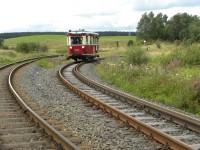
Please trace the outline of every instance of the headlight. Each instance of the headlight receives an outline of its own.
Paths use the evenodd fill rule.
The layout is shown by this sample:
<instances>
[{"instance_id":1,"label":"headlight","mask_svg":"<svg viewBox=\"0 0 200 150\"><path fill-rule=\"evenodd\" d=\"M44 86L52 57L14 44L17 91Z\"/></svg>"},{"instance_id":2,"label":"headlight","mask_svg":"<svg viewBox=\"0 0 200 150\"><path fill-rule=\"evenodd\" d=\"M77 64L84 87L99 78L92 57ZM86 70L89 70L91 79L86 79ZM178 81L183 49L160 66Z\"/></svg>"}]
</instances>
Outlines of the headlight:
<instances>
[{"instance_id":1,"label":"headlight","mask_svg":"<svg viewBox=\"0 0 200 150\"><path fill-rule=\"evenodd\" d=\"M82 49L86 48L84 47L86 46L82 46Z\"/></svg>"},{"instance_id":2,"label":"headlight","mask_svg":"<svg viewBox=\"0 0 200 150\"><path fill-rule=\"evenodd\" d=\"M71 49L72 49L72 46L68 47Z\"/></svg>"}]
</instances>

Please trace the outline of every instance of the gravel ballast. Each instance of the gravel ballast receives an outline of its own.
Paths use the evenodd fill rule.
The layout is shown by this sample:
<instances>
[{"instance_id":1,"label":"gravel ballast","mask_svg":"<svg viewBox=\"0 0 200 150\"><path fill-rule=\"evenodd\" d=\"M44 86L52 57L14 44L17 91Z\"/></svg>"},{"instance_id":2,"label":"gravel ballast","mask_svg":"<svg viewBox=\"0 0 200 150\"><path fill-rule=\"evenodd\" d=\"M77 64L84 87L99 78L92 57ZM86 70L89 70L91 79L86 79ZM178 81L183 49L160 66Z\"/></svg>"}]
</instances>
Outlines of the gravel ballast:
<instances>
[{"instance_id":1,"label":"gravel ballast","mask_svg":"<svg viewBox=\"0 0 200 150\"><path fill-rule=\"evenodd\" d=\"M64 121L66 127L71 129L74 133L78 135L88 143L92 146L92 149L115 149L146 150L144 149L153 150L162 148L162 146L153 140L150 139L129 126L124 125L123 123L113 118L107 114L95 108L90 106L91 105L75 95L64 86L62 84L57 78L57 71L61 66L61 65L51 69L45 69L40 67L36 64L32 64L23 69L27 72L22 72L20 80L21 88L34 100L38 102L42 106L47 108L49 114L55 117L60 120ZM86 73L92 73L90 71L91 67L88 67Z\"/></svg>"}]
</instances>

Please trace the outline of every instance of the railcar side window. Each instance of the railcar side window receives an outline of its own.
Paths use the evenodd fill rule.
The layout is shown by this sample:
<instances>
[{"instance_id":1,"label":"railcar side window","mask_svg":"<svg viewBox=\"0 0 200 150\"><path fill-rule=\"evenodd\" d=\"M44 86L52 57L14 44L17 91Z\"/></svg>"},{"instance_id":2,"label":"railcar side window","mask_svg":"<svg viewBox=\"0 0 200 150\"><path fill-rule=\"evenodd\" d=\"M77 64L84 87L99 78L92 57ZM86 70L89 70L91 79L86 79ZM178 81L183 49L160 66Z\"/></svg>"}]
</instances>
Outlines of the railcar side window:
<instances>
[{"instance_id":1,"label":"railcar side window","mask_svg":"<svg viewBox=\"0 0 200 150\"><path fill-rule=\"evenodd\" d=\"M86 44L88 44L88 36L86 36Z\"/></svg>"},{"instance_id":2,"label":"railcar side window","mask_svg":"<svg viewBox=\"0 0 200 150\"><path fill-rule=\"evenodd\" d=\"M82 44L82 40L83 42L82 37L71 37L71 44L73 45L78 44Z\"/></svg>"}]
</instances>

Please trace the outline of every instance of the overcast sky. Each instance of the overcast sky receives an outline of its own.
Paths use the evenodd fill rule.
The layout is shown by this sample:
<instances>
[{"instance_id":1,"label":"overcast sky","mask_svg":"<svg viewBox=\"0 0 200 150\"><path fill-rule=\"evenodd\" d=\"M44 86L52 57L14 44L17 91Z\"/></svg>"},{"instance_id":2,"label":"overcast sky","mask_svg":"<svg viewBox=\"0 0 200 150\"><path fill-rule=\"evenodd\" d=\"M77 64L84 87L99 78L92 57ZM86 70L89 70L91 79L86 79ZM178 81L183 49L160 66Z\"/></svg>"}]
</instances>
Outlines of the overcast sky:
<instances>
[{"instance_id":1,"label":"overcast sky","mask_svg":"<svg viewBox=\"0 0 200 150\"><path fill-rule=\"evenodd\" d=\"M160 12L166 14L170 17L177 13L181 13L186 12L190 14L200 16L200 0L0 0L0 32L9 32L42 31L67 31L70 29L74 30L78 29L83 28L90 31L135 31L139 20L141 16L144 12L148 12L152 11L156 14Z\"/></svg>"}]
</instances>

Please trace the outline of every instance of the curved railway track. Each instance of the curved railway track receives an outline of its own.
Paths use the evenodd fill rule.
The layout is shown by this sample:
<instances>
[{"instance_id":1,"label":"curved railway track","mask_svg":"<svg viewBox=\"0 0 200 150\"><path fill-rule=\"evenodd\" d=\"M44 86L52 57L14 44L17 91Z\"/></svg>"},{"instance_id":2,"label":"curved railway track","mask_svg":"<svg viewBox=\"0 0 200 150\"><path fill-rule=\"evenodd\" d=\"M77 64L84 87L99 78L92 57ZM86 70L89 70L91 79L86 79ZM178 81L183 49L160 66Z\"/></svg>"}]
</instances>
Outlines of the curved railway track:
<instances>
[{"instance_id":1,"label":"curved railway track","mask_svg":"<svg viewBox=\"0 0 200 150\"><path fill-rule=\"evenodd\" d=\"M30 59L25 60L14 63L4 66L0 68L0 96L1 94L0 101L1 105L0 106L0 149L6 150L7 149L11 150L12 149L69 149L73 149L78 150L79 148L52 126L44 119L35 112L31 107L26 104L25 100L21 98L14 85L13 79L17 70L24 66L37 60L43 58L58 57L55 55L53 56L47 56Z\"/></svg>"},{"instance_id":2,"label":"curved railway track","mask_svg":"<svg viewBox=\"0 0 200 150\"><path fill-rule=\"evenodd\" d=\"M89 79L79 72L79 68L84 64L76 64L72 63L65 66L59 70L59 77L65 84L65 85L75 93L97 107L101 109L105 112L109 113L116 118L121 120L152 138L165 145L166 145L166 149L168 148L181 150L196 149L196 150L200 149L200 121L183 114L173 111L138 98L119 91L98 83L94 81Z\"/></svg>"}]
</instances>

